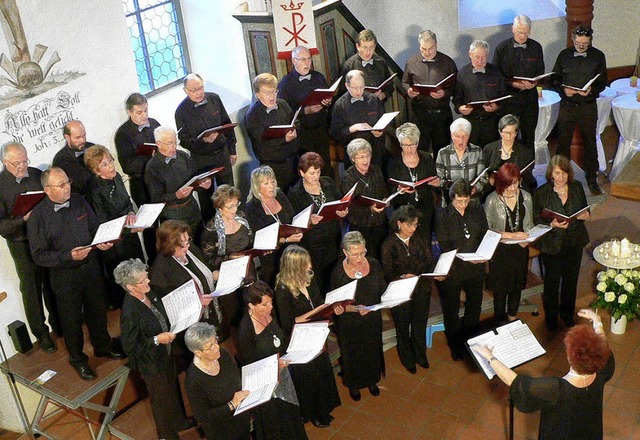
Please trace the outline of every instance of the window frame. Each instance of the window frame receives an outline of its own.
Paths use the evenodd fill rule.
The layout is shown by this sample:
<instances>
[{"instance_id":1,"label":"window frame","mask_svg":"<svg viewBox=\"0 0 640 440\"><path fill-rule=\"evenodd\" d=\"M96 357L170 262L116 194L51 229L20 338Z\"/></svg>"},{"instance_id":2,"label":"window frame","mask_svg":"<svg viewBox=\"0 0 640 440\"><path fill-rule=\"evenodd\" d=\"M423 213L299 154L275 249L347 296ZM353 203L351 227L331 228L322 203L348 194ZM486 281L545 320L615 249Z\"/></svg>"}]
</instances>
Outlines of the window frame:
<instances>
[{"instance_id":1,"label":"window frame","mask_svg":"<svg viewBox=\"0 0 640 440\"><path fill-rule=\"evenodd\" d=\"M145 71L151 88L148 92L144 93L145 96L150 97L161 93L178 85L181 85L186 75L191 72L191 65L186 35L184 27L184 23L180 0L162 0L152 6L140 9L139 4L139 0L132 0L134 7L134 12L127 12L125 6L125 19L134 16L141 42L141 46L144 56ZM186 73L182 76L170 82L159 87L153 87L155 82L151 72L151 64L148 52L147 43L147 35L144 31L141 15L145 12L165 5L169 3L173 5L176 16L176 20L175 24L178 30L178 43L182 51ZM129 36L129 40L131 45L132 39L129 26L127 26L127 32ZM139 90L141 87L136 67L136 78ZM138 63L135 57L135 52L131 46L134 57L134 65Z\"/></svg>"}]
</instances>

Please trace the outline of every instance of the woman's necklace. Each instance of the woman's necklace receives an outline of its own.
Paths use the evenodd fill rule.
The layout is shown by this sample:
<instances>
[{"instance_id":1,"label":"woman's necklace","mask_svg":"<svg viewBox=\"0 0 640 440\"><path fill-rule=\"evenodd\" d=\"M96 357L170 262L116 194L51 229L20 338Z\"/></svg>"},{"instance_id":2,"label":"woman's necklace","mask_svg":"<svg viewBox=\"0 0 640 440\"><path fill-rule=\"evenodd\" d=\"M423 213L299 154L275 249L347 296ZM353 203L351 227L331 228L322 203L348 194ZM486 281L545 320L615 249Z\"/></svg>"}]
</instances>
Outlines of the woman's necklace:
<instances>
[{"instance_id":1,"label":"woman's necklace","mask_svg":"<svg viewBox=\"0 0 640 440\"><path fill-rule=\"evenodd\" d=\"M205 365L206 364L197 357L194 357L194 364L202 371L207 374L212 376L216 376L220 371L220 365L217 359L211 362L211 366Z\"/></svg>"},{"instance_id":2,"label":"woman's necklace","mask_svg":"<svg viewBox=\"0 0 640 440\"><path fill-rule=\"evenodd\" d=\"M501 159L505 160L510 159L511 156L513 152L513 148L511 145L511 148L507 151L504 146L504 144L502 144L501 149Z\"/></svg>"},{"instance_id":3,"label":"woman's necklace","mask_svg":"<svg viewBox=\"0 0 640 440\"><path fill-rule=\"evenodd\" d=\"M566 185L562 187L560 187L554 186L553 189L559 197L563 197L566 195L567 195L568 190L568 186Z\"/></svg>"},{"instance_id":4,"label":"woman's necklace","mask_svg":"<svg viewBox=\"0 0 640 440\"><path fill-rule=\"evenodd\" d=\"M188 260L186 256L182 257L175 257L174 255L174 259L180 263L181 265L185 265L188 264Z\"/></svg>"},{"instance_id":5,"label":"woman's necklace","mask_svg":"<svg viewBox=\"0 0 640 440\"><path fill-rule=\"evenodd\" d=\"M368 188L370 187L370 183L371 177L366 181L364 180L360 177L357 178L364 184L366 188Z\"/></svg>"},{"instance_id":6,"label":"woman's necklace","mask_svg":"<svg viewBox=\"0 0 640 440\"><path fill-rule=\"evenodd\" d=\"M570 380L570 378L575 378L574 381L577 382L575 385L582 388L588 387L592 379L593 373L584 375L574 372L571 368L564 377L565 379L573 384L573 381Z\"/></svg>"},{"instance_id":7,"label":"woman's necklace","mask_svg":"<svg viewBox=\"0 0 640 440\"><path fill-rule=\"evenodd\" d=\"M268 320L265 320L266 324L255 316L253 315L255 314L251 314L250 317L256 322L263 326L263 328L266 328L269 324Z\"/></svg>"},{"instance_id":8,"label":"woman's necklace","mask_svg":"<svg viewBox=\"0 0 640 440\"><path fill-rule=\"evenodd\" d=\"M363 278L364 274L356 268L351 266L351 265L347 260L343 260L346 262L344 264L346 268L350 269L353 273L353 277L356 279L360 279Z\"/></svg>"},{"instance_id":9,"label":"woman's necklace","mask_svg":"<svg viewBox=\"0 0 640 440\"><path fill-rule=\"evenodd\" d=\"M406 165L410 176L411 182L416 183L418 180L417 164L413 169ZM414 188L414 198L416 202L419 201L419 197L417 189Z\"/></svg>"},{"instance_id":10,"label":"woman's necklace","mask_svg":"<svg viewBox=\"0 0 640 440\"><path fill-rule=\"evenodd\" d=\"M279 218L278 214L274 214L267 204L263 201L261 202L263 206L274 219L277 223L282 224Z\"/></svg>"},{"instance_id":11,"label":"woman's necklace","mask_svg":"<svg viewBox=\"0 0 640 440\"><path fill-rule=\"evenodd\" d=\"M406 250L406 255L409 256L410 256L409 246L409 242L411 237L403 238L397 233L395 234L400 241L401 241L404 246Z\"/></svg>"},{"instance_id":12,"label":"woman's necklace","mask_svg":"<svg viewBox=\"0 0 640 440\"><path fill-rule=\"evenodd\" d=\"M319 208L326 202L326 197L324 193L320 187L320 191L318 195L314 194L310 193L312 192L307 191L308 194L311 198L314 204Z\"/></svg>"},{"instance_id":13,"label":"woman's necklace","mask_svg":"<svg viewBox=\"0 0 640 440\"><path fill-rule=\"evenodd\" d=\"M503 195L500 200L503 202L505 209L505 214L506 214L509 231L506 232L516 232L519 226L520 222L520 204L516 197L515 212L515 222L513 221L510 210Z\"/></svg>"}]
</instances>

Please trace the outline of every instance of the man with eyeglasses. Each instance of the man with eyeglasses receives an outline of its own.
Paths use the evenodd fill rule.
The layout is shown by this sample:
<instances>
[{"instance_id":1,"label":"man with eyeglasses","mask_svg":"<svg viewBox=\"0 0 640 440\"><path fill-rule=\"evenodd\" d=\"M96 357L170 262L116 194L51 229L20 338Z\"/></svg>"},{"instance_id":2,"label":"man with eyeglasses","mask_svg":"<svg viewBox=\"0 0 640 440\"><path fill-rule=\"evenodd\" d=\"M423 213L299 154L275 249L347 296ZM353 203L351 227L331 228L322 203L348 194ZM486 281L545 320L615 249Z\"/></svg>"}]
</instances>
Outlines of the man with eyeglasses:
<instances>
[{"instance_id":1,"label":"man with eyeglasses","mask_svg":"<svg viewBox=\"0 0 640 440\"><path fill-rule=\"evenodd\" d=\"M203 228L203 219L200 209L193 196L194 187L190 186L183 188L184 184L197 174L196 168L193 159L185 152L177 149L178 143L176 131L163 125L154 130L154 135L158 151L146 165L145 174L145 181L152 203L162 203L166 204L160 216L160 222L170 219L185 221L189 226L194 237L199 238ZM206 192L212 185L211 178L205 178L198 187L200 201L205 197Z\"/></svg>"},{"instance_id":2,"label":"man with eyeglasses","mask_svg":"<svg viewBox=\"0 0 640 440\"><path fill-rule=\"evenodd\" d=\"M470 143L482 147L489 143L499 139L498 127L499 113L505 101L493 102L488 104L473 106L466 105L472 102L492 100L507 95L503 77L496 66L487 62L490 48L489 44L485 41L475 39L470 46L469 53L470 63L462 67L458 73L454 93L452 100L455 110L472 124Z\"/></svg>"},{"instance_id":3,"label":"man with eyeglasses","mask_svg":"<svg viewBox=\"0 0 640 440\"><path fill-rule=\"evenodd\" d=\"M175 120L181 145L191 152L191 157L199 174L213 168L225 167L213 176L217 186L224 184L234 185L233 168L237 160L235 129L215 132L201 138L197 137L205 130L231 123L231 120L219 96L212 92L205 92L204 82L200 74L190 73L183 80L183 89L187 96L179 105L175 112ZM214 189L213 185L207 190L202 192L205 196L200 198L200 203L204 219L208 221L215 213L210 199Z\"/></svg>"},{"instance_id":4,"label":"man with eyeglasses","mask_svg":"<svg viewBox=\"0 0 640 440\"><path fill-rule=\"evenodd\" d=\"M131 196L138 208L150 201L150 197L144 182L144 171L147 163L152 156L137 155L136 152L140 145L146 143L155 144L153 132L161 124L155 119L149 117L148 102L146 97L139 93L132 93L127 98L125 106L129 119L118 128L115 137L115 144L117 151L118 159L123 171L129 176L129 185ZM149 262L153 260L156 254L155 245L155 228L147 228L142 232L146 251Z\"/></svg>"},{"instance_id":5,"label":"man with eyeglasses","mask_svg":"<svg viewBox=\"0 0 640 440\"><path fill-rule=\"evenodd\" d=\"M504 41L497 46L494 54L493 63L500 71L506 82L507 92L514 97L505 101L503 113L519 116L520 123L519 130L522 135L522 143L534 153L535 131L538 118L539 105L536 87L538 82L522 80L508 80L515 76L531 78L544 74L544 63L542 47L539 43L529 37L531 30L531 20L525 15L519 15L514 18L512 28L513 37Z\"/></svg>"},{"instance_id":6,"label":"man with eyeglasses","mask_svg":"<svg viewBox=\"0 0 640 440\"><path fill-rule=\"evenodd\" d=\"M299 178L296 170L298 161L298 152L300 145L296 128L291 129L282 137L263 139L263 133L272 125L290 125L296 109L292 109L290 105L283 99L278 98L277 79L273 74L263 73L256 76L253 81L253 90L257 99L250 107L245 118L245 124L252 146L254 154L261 164L270 166L274 171L279 188L286 192Z\"/></svg>"},{"instance_id":7,"label":"man with eyeglasses","mask_svg":"<svg viewBox=\"0 0 640 440\"><path fill-rule=\"evenodd\" d=\"M346 74L345 79L347 90L335 103L332 110L330 133L333 138L344 146L344 167L346 171L352 164L346 152L346 147L349 142L357 138L365 139L372 146L372 163L382 167L386 155L384 133L383 131L359 131L363 130L370 130L384 113L384 106L374 94L364 93L365 81L363 73L358 70L351 70Z\"/></svg>"},{"instance_id":8,"label":"man with eyeglasses","mask_svg":"<svg viewBox=\"0 0 640 440\"><path fill-rule=\"evenodd\" d=\"M85 149L95 145L91 142L87 142L86 137L86 131L84 125L78 120L71 120L63 127L63 135L66 142L65 146L57 152L52 161L52 165L63 169L73 182L71 188L72 192L75 192L84 196L87 182L93 174L84 164L84 153Z\"/></svg>"},{"instance_id":9,"label":"man with eyeglasses","mask_svg":"<svg viewBox=\"0 0 640 440\"><path fill-rule=\"evenodd\" d=\"M572 31L573 47L566 48L559 53L554 68L554 86L561 96L560 110L557 124L558 130L558 146L557 153L571 159L571 147L574 131L577 126L582 136L584 145L584 167L585 175L591 194L600 194L601 190L597 182L598 167L596 139L597 131L597 98L606 87L607 75L606 59L604 53L591 46L593 32L591 28L585 25L580 25ZM599 73L597 78L586 91L577 90L563 86L565 85L581 88Z\"/></svg>"},{"instance_id":10,"label":"man with eyeglasses","mask_svg":"<svg viewBox=\"0 0 640 440\"><path fill-rule=\"evenodd\" d=\"M36 264L49 268L52 288L55 294L65 342L69 355L69 362L83 380L92 380L96 378L96 374L88 364L88 358L83 351L84 342L82 324L84 320L88 327L90 339L96 356L117 359L125 357L119 343L112 341L107 329L106 306L105 307L106 286L97 255L90 245L99 225L97 218L91 208L82 196L71 192L71 180L61 168L51 167L42 173L41 181L46 197L34 208L28 221L28 235L31 253ZM101 252L110 249L114 243L104 243L96 246Z\"/></svg>"},{"instance_id":11,"label":"man with eyeglasses","mask_svg":"<svg viewBox=\"0 0 640 440\"><path fill-rule=\"evenodd\" d=\"M419 149L427 152L431 150L435 159L438 151L449 143L449 134L448 127L453 121L450 105L450 101L455 85L456 64L450 57L437 50L437 35L428 29L418 34L419 53L412 56L407 62L402 80L404 89L410 101L413 114L411 121L415 123L420 130ZM427 95L421 94L411 86L415 84L434 85L445 79L451 74L455 74L452 80L446 82L442 88L431 92Z\"/></svg>"},{"instance_id":12,"label":"man with eyeglasses","mask_svg":"<svg viewBox=\"0 0 640 440\"><path fill-rule=\"evenodd\" d=\"M313 90L321 88L325 89L329 87L326 78L319 72L312 69L312 57L310 51L305 46L298 46L292 50L292 62L294 69L281 80L278 86L278 96L287 102L292 109L297 109L303 101ZM299 116L300 125L297 129L298 138L300 143L300 155L310 151L319 153L325 163L321 174L334 178L331 166L330 147L330 139L328 133L328 108L333 100L328 98L320 104L304 107Z\"/></svg>"},{"instance_id":13,"label":"man with eyeglasses","mask_svg":"<svg viewBox=\"0 0 640 440\"><path fill-rule=\"evenodd\" d=\"M365 86L378 87L391 75L390 70L385 60L374 52L377 46L377 39L373 31L366 29L358 34L356 45L356 51L358 52L346 60L342 67L341 74L344 77L350 70L358 70L362 72L364 78ZM394 88L393 83L389 83L382 91L375 93L375 97L383 103L392 95ZM344 93L346 87L340 86L340 92Z\"/></svg>"},{"instance_id":14,"label":"man with eyeglasses","mask_svg":"<svg viewBox=\"0 0 640 440\"><path fill-rule=\"evenodd\" d=\"M40 348L49 353L56 352L56 345L49 334L50 330L45 321L43 301L49 313L49 324L57 335L62 335L54 295L50 288L48 270L34 263L30 252L27 231L27 222L31 215L32 210L24 215L13 216L13 210L17 196L22 193L30 191L42 191L42 185L40 179L42 172L38 169L30 166L26 148L20 143L10 142L2 146L1 155L4 169L0 174L0 235L5 238L20 282L20 287L24 312L31 332L39 342Z\"/></svg>"}]
</instances>

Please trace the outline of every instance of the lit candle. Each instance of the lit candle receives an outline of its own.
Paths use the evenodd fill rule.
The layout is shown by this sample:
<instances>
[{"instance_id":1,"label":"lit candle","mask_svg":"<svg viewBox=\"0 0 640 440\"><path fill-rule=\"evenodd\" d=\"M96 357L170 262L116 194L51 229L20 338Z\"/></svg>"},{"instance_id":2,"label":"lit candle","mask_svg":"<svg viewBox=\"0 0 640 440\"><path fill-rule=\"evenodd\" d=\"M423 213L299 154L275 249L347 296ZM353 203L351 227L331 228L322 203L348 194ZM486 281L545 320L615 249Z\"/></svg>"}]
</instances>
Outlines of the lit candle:
<instances>
[{"instance_id":1,"label":"lit candle","mask_svg":"<svg viewBox=\"0 0 640 440\"><path fill-rule=\"evenodd\" d=\"M620 245L618 241L619 240L616 240L612 242L611 248L611 252L612 256L617 257L620 253Z\"/></svg>"},{"instance_id":2,"label":"lit candle","mask_svg":"<svg viewBox=\"0 0 640 440\"><path fill-rule=\"evenodd\" d=\"M628 258L630 253L630 243L628 239L624 238L621 240L620 249L620 257L623 258Z\"/></svg>"}]
</instances>

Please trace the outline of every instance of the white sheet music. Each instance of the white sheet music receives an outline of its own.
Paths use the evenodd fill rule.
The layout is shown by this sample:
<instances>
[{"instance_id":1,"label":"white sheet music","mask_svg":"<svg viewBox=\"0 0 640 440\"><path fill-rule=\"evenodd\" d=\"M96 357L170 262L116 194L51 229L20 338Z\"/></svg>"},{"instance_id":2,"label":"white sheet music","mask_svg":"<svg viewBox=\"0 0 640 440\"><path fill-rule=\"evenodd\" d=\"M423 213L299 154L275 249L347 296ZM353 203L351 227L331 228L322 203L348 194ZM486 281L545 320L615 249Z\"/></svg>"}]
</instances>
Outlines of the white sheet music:
<instances>
[{"instance_id":1,"label":"white sheet music","mask_svg":"<svg viewBox=\"0 0 640 440\"><path fill-rule=\"evenodd\" d=\"M316 358L321 353L329 333L329 321L320 321L322 322L304 323L298 323L294 325L289 345L287 349L287 354L281 358L292 364L305 364Z\"/></svg>"},{"instance_id":2,"label":"white sheet music","mask_svg":"<svg viewBox=\"0 0 640 440\"><path fill-rule=\"evenodd\" d=\"M486 333L470 339L467 342L470 347L472 353L478 362L486 376L490 379L496 375L488 361L481 356L472 348L476 345L488 345L493 346L493 355L509 368L515 367L546 353L545 349L539 343L527 325L519 320L517 320L497 328L496 332L492 331Z\"/></svg>"},{"instance_id":3,"label":"white sheet music","mask_svg":"<svg viewBox=\"0 0 640 440\"><path fill-rule=\"evenodd\" d=\"M162 301L168 316L171 326L170 332L177 333L187 329L191 325L199 321L202 310L202 305L193 280L188 281L162 298Z\"/></svg>"},{"instance_id":4,"label":"white sheet music","mask_svg":"<svg viewBox=\"0 0 640 440\"><path fill-rule=\"evenodd\" d=\"M456 256L464 261L479 261L490 260L498 245L501 238L501 234L488 229L475 253L457 253Z\"/></svg>"},{"instance_id":5,"label":"white sheet music","mask_svg":"<svg viewBox=\"0 0 640 440\"><path fill-rule=\"evenodd\" d=\"M278 355L277 353L270 356L250 364L242 367L242 389L250 391L249 396L239 404L234 414L235 415L239 414L266 401L270 400L278 383Z\"/></svg>"},{"instance_id":6,"label":"white sheet music","mask_svg":"<svg viewBox=\"0 0 640 440\"><path fill-rule=\"evenodd\" d=\"M398 111L394 112L384 113L372 128L373 130L380 131L384 129L399 113Z\"/></svg>"},{"instance_id":7,"label":"white sheet music","mask_svg":"<svg viewBox=\"0 0 640 440\"><path fill-rule=\"evenodd\" d=\"M310 220L314 204L311 204L306 208L302 211L293 217L291 225L295 227L305 228L309 227Z\"/></svg>"},{"instance_id":8,"label":"white sheet music","mask_svg":"<svg viewBox=\"0 0 640 440\"><path fill-rule=\"evenodd\" d=\"M240 288L245 277L250 260L250 256L247 255L242 257L228 260L222 263L219 270L219 277L216 286L215 291L209 294L214 297L217 297L229 294Z\"/></svg>"},{"instance_id":9,"label":"white sheet music","mask_svg":"<svg viewBox=\"0 0 640 440\"><path fill-rule=\"evenodd\" d=\"M358 279L351 282L332 291L328 293L325 298L325 304L332 304L340 301L351 300L355 298L356 289Z\"/></svg>"},{"instance_id":10,"label":"white sheet music","mask_svg":"<svg viewBox=\"0 0 640 440\"><path fill-rule=\"evenodd\" d=\"M166 203L153 203L151 204L145 204L140 207L136 216L136 221L134 225L126 226L124 227L128 228L147 228L152 227L163 209Z\"/></svg>"},{"instance_id":11,"label":"white sheet music","mask_svg":"<svg viewBox=\"0 0 640 440\"><path fill-rule=\"evenodd\" d=\"M470 184L471 187L475 186L478 182L487 172L489 168L487 166Z\"/></svg>"},{"instance_id":12,"label":"white sheet music","mask_svg":"<svg viewBox=\"0 0 640 440\"><path fill-rule=\"evenodd\" d=\"M441 254L432 273L421 274L421 276L428 276L432 277L447 276L450 270L456 255L457 250L453 250Z\"/></svg>"},{"instance_id":13,"label":"white sheet music","mask_svg":"<svg viewBox=\"0 0 640 440\"><path fill-rule=\"evenodd\" d=\"M361 309L373 311L382 309L383 308L391 308L401 304L410 300L414 290L420 278L419 276L413 276L413 277L396 280L388 284L387 288L381 298L381 302L378 304L367 306L362 306Z\"/></svg>"},{"instance_id":14,"label":"white sheet music","mask_svg":"<svg viewBox=\"0 0 640 440\"><path fill-rule=\"evenodd\" d=\"M535 226L528 232L529 236L527 239L519 240L506 240L502 243L509 244L529 243L533 242L546 233L554 229L550 226L541 224Z\"/></svg>"},{"instance_id":15,"label":"white sheet music","mask_svg":"<svg viewBox=\"0 0 640 440\"><path fill-rule=\"evenodd\" d=\"M208 171L207 171L192 177L192 178L183 185L182 185L180 189L183 189L190 186L195 182L198 180L203 179L212 175L221 170L217 169L213 169Z\"/></svg>"},{"instance_id":16,"label":"white sheet music","mask_svg":"<svg viewBox=\"0 0 640 440\"><path fill-rule=\"evenodd\" d=\"M276 222L255 232L253 248L263 250L275 250L277 246L278 242L278 235L280 224Z\"/></svg>"},{"instance_id":17,"label":"white sheet music","mask_svg":"<svg viewBox=\"0 0 640 440\"><path fill-rule=\"evenodd\" d=\"M117 240L119 239L122 232L123 227L126 221L126 215L101 224L98 229L90 246Z\"/></svg>"}]
</instances>

